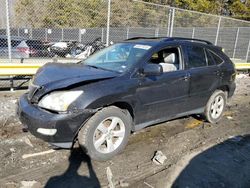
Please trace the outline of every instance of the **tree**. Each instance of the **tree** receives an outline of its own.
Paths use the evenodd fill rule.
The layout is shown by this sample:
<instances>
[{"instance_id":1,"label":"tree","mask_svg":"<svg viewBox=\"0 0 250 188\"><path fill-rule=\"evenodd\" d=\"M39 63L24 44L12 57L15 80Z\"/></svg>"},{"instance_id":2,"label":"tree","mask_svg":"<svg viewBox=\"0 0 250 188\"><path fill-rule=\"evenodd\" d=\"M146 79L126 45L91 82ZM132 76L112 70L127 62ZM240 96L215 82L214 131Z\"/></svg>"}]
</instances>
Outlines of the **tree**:
<instances>
[{"instance_id":1,"label":"tree","mask_svg":"<svg viewBox=\"0 0 250 188\"><path fill-rule=\"evenodd\" d=\"M230 12L230 16L235 17L233 18L244 19L250 21L250 2L246 0L245 1L235 0L230 0L232 1L228 1L228 9Z\"/></svg>"},{"instance_id":2,"label":"tree","mask_svg":"<svg viewBox=\"0 0 250 188\"><path fill-rule=\"evenodd\" d=\"M18 0L20 1L16 1L15 8L16 15L15 24L18 27L32 27L34 28L43 26L43 16L47 14L47 8L48 0Z\"/></svg>"},{"instance_id":3,"label":"tree","mask_svg":"<svg viewBox=\"0 0 250 188\"><path fill-rule=\"evenodd\" d=\"M49 2L48 7L47 5L49 14L46 15L43 20L43 25L46 27L76 27L87 23L87 18L83 10L79 7L80 1L74 0L66 0L68 1L62 0L54 0Z\"/></svg>"},{"instance_id":4,"label":"tree","mask_svg":"<svg viewBox=\"0 0 250 188\"><path fill-rule=\"evenodd\" d=\"M52 28L54 27L59 28L100 27L106 26L107 18L107 10L108 0L18 0L16 3L16 26L37 28L42 27ZM111 9L111 26L118 26L163 27L167 27L169 8L141 3L135 2L131 0L112 0ZM246 0L184 0L143 0L146 2L173 6L185 9L220 15L229 15L235 18L250 20L250 2ZM210 26L218 23L217 17L213 17L177 9L175 16L177 26Z\"/></svg>"}]
</instances>

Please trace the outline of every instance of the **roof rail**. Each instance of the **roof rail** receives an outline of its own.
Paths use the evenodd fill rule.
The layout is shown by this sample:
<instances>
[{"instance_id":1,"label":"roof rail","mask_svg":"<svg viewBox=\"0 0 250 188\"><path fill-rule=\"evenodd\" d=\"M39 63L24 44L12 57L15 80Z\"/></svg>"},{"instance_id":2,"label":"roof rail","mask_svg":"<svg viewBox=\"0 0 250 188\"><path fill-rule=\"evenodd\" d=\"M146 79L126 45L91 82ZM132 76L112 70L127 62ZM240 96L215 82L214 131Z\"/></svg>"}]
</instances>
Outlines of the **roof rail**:
<instances>
[{"instance_id":1,"label":"roof rail","mask_svg":"<svg viewBox=\"0 0 250 188\"><path fill-rule=\"evenodd\" d=\"M165 39L168 37L131 37L133 38L129 38L124 41L126 41L140 39Z\"/></svg>"},{"instance_id":2,"label":"roof rail","mask_svg":"<svg viewBox=\"0 0 250 188\"><path fill-rule=\"evenodd\" d=\"M204 43L209 45L213 45L214 44L206 40L198 39L191 38L175 37L134 37L132 38L126 39L125 41L140 39L162 39L164 41L186 41L195 42L199 42Z\"/></svg>"},{"instance_id":3,"label":"roof rail","mask_svg":"<svg viewBox=\"0 0 250 188\"><path fill-rule=\"evenodd\" d=\"M214 44L206 40L199 39L189 38L175 37L169 37L171 38L166 38L165 42L166 41L174 41L181 40L186 41L197 42L201 42L209 45L213 45Z\"/></svg>"}]
</instances>

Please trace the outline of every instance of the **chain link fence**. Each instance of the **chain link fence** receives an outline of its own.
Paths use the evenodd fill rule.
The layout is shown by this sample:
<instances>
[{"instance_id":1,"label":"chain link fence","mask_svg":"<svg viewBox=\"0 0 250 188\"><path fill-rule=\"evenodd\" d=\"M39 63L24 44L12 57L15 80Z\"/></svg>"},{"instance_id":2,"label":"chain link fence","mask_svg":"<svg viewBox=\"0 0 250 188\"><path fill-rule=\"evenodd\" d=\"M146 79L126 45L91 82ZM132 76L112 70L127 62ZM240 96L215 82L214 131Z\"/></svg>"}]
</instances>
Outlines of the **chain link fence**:
<instances>
[{"instance_id":1,"label":"chain link fence","mask_svg":"<svg viewBox=\"0 0 250 188\"><path fill-rule=\"evenodd\" d=\"M0 0L0 9L1 13L0 26L0 63L12 62L13 63L29 63L58 61L63 62L76 62L85 57L80 54L84 54L89 45L94 45L94 41L98 39L98 45L106 46L133 37L182 37L202 39L209 41L224 48L225 53L231 58L237 61L250 62L250 22L231 18L197 12L168 6L145 2L140 0L126 0L122 1L116 0L72 0L68 1L60 0ZM1 80L8 80L8 77L0 77ZM23 84L19 80L16 85ZM27 77L17 77L21 79Z\"/></svg>"},{"instance_id":2,"label":"chain link fence","mask_svg":"<svg viewBox=\"0 0 250 188\"><path fill-rule=\"evenodd\" d=\"M155 4L137 0L132 1L126 0L122 1L116 0L97 0L93 1L89 0L73 0L69 1L55 0L46 0L42 1L36 0L0 0L0 9L2 13L0 21L0 62L44 62L52 61L55 56L62 61L66 59L76 59L76 54L82 53L83 49L78 46L84 46L92 42L97 38L104 44L109 45L111 41L115 43L123 40L129 38L141 36L146 37L183 37L204 39L209 41L224 48L225 52L230 58L239 59L243 61L250 61L249 49L250 47L250 22L192 11L168 6ZM51 49L53 45L62 46L61 48L68 47L67 52L61 55ZM61 43L66 42L66 44Z\"/></svg>"},{"instance_id":3,"label":"chain link fence","mask_svg":"<svg viewBox=\"0 0 250 188\"><path fill-rule=\"evenodd\" d=\"M66 58L76 59L75 54L72 50L68 49L68 54L59 55L51 50L51 46L64 41L68 43L73 42L76 49L78 45L85 45L93 42L96 38L100 38L100 41L108 45L111 41L115 43L123 40L129 38L141 36L148 37L183 37L204 39L209 41L224 48L226 54L231 58L238 59L245 61L250 61L249 51L250 39L250 22L192 11L173 7L145 2L138 0L131 1L107 0L98 0L94 1L88 0L84 1L78 0L67 1L55 0L51 1L47 0L41 1L36 0L32 1L16 0L0 0L0 5L3 16L0 21L0 62L37 62L52 61L53 57L58 56L62 61ZM8 43L8 37L10 40L10 47Z\"/></svg>"}]
</instances>

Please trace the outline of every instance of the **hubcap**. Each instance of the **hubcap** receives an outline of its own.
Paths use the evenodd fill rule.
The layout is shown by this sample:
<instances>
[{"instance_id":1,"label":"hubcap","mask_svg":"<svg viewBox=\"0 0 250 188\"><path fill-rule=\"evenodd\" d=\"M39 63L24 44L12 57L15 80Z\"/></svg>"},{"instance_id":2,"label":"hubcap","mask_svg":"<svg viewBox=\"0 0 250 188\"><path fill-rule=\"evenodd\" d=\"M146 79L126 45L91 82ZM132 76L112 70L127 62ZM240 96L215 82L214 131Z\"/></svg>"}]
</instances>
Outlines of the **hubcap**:
<instances>
[{"instance_id":1,"label":"hubcap","mask_svg":"<svg viewBox=\"0 0 250 188\"><path fill-rule=\"evenodd\" d=\"M125 136L125 126L123 122L120 118L116 117L108 117L99 124L96 129L94 133L93 140L94 146L97 151L101 153L108 153L112 152L118 148L122 142Z\"/></svg>"},{"instance_id":2,"label":"hubcap","mask_svg":"<svg viewBox=\"0 0 250 188\"><path fill-rule=\"evenodd\" d=\"M214 119L216 119L220 116L223 111L224 105L224 100L222 96L217 96L212 103L210 110L211 117Z\"/></svg>"}]
</instances>

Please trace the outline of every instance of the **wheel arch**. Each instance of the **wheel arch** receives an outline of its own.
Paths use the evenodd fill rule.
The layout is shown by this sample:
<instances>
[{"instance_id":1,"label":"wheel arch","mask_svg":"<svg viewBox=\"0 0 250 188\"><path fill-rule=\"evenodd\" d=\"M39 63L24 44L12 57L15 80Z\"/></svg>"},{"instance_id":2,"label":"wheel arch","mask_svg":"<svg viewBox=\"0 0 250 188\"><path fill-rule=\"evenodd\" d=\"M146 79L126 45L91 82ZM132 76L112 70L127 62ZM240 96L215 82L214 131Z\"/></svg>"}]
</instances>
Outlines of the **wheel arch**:
<instances>
[{"instance_id":1,"label":"wheel arch","mask_svg":"<svg viewBox=\"0 0 250 188\"><path fill-rule=\"evenodd\" d=\"M135 117L134 112L134 110L131 104L127 102L123 101L117 101L119 102L115 102L107 106L115 106L119 108L127 110L129 112L131 117L132 117L132 119L133 121Z\"/></svg>"},{"instance_id":2,"label":"wheel arch","mask_svg":"<svg viewBox=\"0 0 250 188\"><path fill-rule=\"evenodd\" d=\"M228 98L228 94L230 90L229 87L230 86L224 85L219 87L218 86L217 90L223 90L221 91L225 92L226 96L226 98Z\"/></svg>"}]
</instances>

